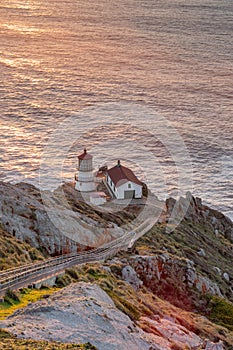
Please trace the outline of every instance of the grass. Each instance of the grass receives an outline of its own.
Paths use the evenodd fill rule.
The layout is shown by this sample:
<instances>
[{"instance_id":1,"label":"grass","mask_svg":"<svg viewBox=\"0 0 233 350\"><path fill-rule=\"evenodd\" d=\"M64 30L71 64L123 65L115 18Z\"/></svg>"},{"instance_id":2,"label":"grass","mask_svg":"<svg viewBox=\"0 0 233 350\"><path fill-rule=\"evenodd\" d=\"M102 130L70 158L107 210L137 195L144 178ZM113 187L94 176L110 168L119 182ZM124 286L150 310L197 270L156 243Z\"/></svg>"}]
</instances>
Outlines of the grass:
<instances>
[{"instance_id":1,"label":"grass","mask_svg":"<svg viewBox=\"0 0 233 350\"><path fill-rule=\"evenodd\" d=\"M41 299L47 295L51 295L59 289L56 287L54 288L50 288L48 289L46 288L38 290L34 289L23 289L21 293L18 294L18 296L19 300L14 300L17 298L12 298L7 295L6 294L5 301L4 301L0 303L0 320L2 320L13 314L17 309L23 308L29 304L37 301Z\"/></svg>"},{"instance_id":2,"label":"grass","mask_svg":"<svg viewBox=\"0 0 233 350\"><path fill-rule=\"evenodd\" d=\"M44 260L44 256L36 249L31 247L30 245L20 241L5 231L0 227L0 271L3 270L18 266L36 261Z\"/></svg>"},{"instance_id":3,"label":"grass","mask_svg":"<svg viewBox=\"0 0 233 350\"><path fill-rule=\"evenodd\" d=\"M194 261L196 270L201 274L210 278L210 279L218 284L224 296L233 302L233 296L228 284L221 275L220 277L216 272L214 268L217 267L223 272L228 272L231 276L233 255L233 244L221 234L217 239L209 224L202 222L195 222L185 219L170 234L166 233L166 224L158 224L153 227L151 231L137 241L133 251L141 255L155 255L161 253L163 248L163 253L167 251L170 254L177 258L185 258ZM206 255L201 257L198 253L200 248L204 249Z\"/></svg>"},{"instance_id":4,"label":"grass","mask_svg":"<svg viewBox=\"0 0 233 350\"><path fill-rule=\"evenodd\" d=\"M136 323L141 326L141 316L154 317L154 315L167 316L177 320L180 324L204 338L212 339L212 341L216 341L216 339L220 339L224 341L226 345L226 349L232 349L233 343L233 333L222 327L227 325L219 323L217 325L199 315L181 309L173 305L169 302L158 297L145 287L140 288L140 290L136 291L127 283L123 281L119 278L121 267L115 263L111 266L111 261L108 265L112 271L111 273L102 268L99 264L89 264L72 269L73 271L68 270L68 275L79 276L72 281L82 281L96 283L112 298L117 308L127 315Z\"/></svg>"},{"instance_id":5,"label":"grass","mask_svg":"<svg viewBox=\"0 0 233 350\"><path fill-rule=\"evenodd\" d=\"M202 314L208 317L211 322L197 314L195 315L178 308L167 301L159 298L154 294L164 297L167 287L174 284L174 280L167 280L165 284L156 288L152 291L145 286L136 292L130 285L120 279L122 266L117 262L111 263L111 260L108 264L112 272L103 269L99 264L88 264L66 270L65 274L57 278L56 282L57 288L37 290L24 290L19 296L20 302L8 295L8 301L0 304L0 320L11 315L14 311L42 298L47 294L51 294L59 288L63 287L73 282L84 281L98 284L112 299L117 307L139 325L141 316L165 315L175 318L188 329L202 336L213 340L221 339L233 346L233 304L225 299L214 297L209 298L203 306ZM217 265L222 271L231 273L232 269L231 263L233 258L232 249L233 245L223 236L216 237L211 227L203 222L194 222L190 220L185 220L170 233L166 233L165 224L156 224L151 231L136 242L133 252L142 255L155 255L166 251L177 259L181 270L183 259L193 260L197 271L218 283L224 295L233 301L233 297L229 290L229 286L223 278L217 275L213 267ZM17 241L12 237L5 233L2 239L0 233L0 268L4 268L6 263L8 267L13 266L19 257L19 264L43 258L38 251L32 250L31 246L24 247L23 243ZM0 349L35 349L55 349L89 349L71 345L59 347L51 347L50 343L38 343L24 344L18 343L17 347L4 347L0 341ZM192 296L197 299L197 304L203 304L199 294L192 291ZM118 257L128 259L129 253L125 252L118 255ZM206 256L201 256L197 254L201 247L205 250ZM26 254L24 250L29 248L30 254ZM6 243L6 255L4 249L4 243ZM4 341L7 345L7 340L3 337ZM180 284L174 287L180 288ZM170 288L167 294L171 294Z\"/></svg>"},{"instance_id":6,"label":"grass","mask_svg":"<svg viewBox=\"0 0 233 350\"><path fill-rule=\"evenodd\" d=\"M222 298L215 296L209 296L208 300L208 304L207 306L209 310L209 316L208 314L209 319L233 332L233 304L229 302Z\"/></svg>"},{"instance_id":7,"label":"grass","mask_svg":"<svg viewBox=\"0 0 233 350\"><path fill-rule=\"evenodd\" d=\"M145 287L135 291L130 285L119 278L119 274L121 267L115 263L112 266L110 261L108 267L117 274L104 269L100 264L88 264L67 270L65 275L58 277L57 281L67 281L64 284L81 281L95 283L101 287L113 300L117 308L126 314L136 323L140 326L142 316L152 317L157 314L162 317L165 315L175 319L188 329L196 333L204 338L208 337L213 340L218 339L224 340L230 347L226 347L228 350L233 345L233 333L227 333L224 327L224 333L221 333L222 327L227 325L219 322L219 326L198 315L183 310L156 296ZM29 302L33 302L42 298L46 295L54 293L59 288L52 288L48 289L34 290L27 289L23 290L20 295L20 302L13 300L13 305L1 303L0 318L4 318L10 315L19 308L26 306ZM2 341L0 336L0 349L18 349L22 350L31 349L46 349L51 350L64 349L96 349L92 347L82 347L70 344L68 345L51 344L46 342L34 342L24 340L20 341L12 338L8 344L6 337ZM216 305L216 314L219 312ZM216 323L216 318L212 320Z\"/></svg>"},{"instance_id":8,"label":"grass","mask_svg":"<svg viewBox=\"0 0 233 350\"><path fill-rule=\"evenodd\" d=\"M74 349L81 350L96 350L98 349L89 343L87 343L82 345L72 344L64 344L52 342L42 341L37 341L21 339L17 339L6 331L0 329L0 349L5 350L59 350Z\"/></svg>"}]
</instances>

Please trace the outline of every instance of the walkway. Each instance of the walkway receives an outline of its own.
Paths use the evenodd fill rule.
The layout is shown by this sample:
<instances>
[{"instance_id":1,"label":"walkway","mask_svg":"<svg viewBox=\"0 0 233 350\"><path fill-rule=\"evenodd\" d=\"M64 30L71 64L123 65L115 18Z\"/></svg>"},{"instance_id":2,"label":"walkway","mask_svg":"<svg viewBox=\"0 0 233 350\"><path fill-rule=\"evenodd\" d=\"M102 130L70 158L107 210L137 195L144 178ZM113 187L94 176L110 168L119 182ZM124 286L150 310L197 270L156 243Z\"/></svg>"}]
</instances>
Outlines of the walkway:
<instances>
[{"instance_id":1,"label":"walkway","mask_svg":"<svg viewBox=\"0 0 233 350\"><path fill-rule=\"evenodd\" d=\"M154 223L150 219L146 220L134 230L129 232L123 236L98 248L81 253L75 253L63 255L55 258L50 258L42 262L29 264L19 267L3 271L0 275L0 296L3 296L8 288L14 290L31 285L42 280L45 280L63 273L68 268L78 265L89 263L102 261L115 255L122 250L126 250L133 245L134 241L146 233L153 227Z\"/></svg>"}]
</instances>

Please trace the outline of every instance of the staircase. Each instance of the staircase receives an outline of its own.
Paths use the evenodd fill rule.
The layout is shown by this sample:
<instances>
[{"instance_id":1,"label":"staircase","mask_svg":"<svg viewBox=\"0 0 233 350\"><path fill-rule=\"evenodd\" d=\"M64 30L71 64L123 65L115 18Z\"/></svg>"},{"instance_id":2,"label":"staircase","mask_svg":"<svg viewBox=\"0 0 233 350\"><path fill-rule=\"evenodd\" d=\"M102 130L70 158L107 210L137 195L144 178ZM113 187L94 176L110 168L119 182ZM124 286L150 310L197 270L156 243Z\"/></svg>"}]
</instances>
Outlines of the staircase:
<instances>
[{"instance_id":1,"label":"staircase","mask_svg":"<svg viewBox=\"0 0 233 350\"><path fill-rule=\"evenodd\" d=\"M103 261L115 255L122 250L126 250L131 247L136 240L147 232L153 227L154 223L150 223L149 220L144 222L134 230L127 233L121 237L92 250L79 253L64 254L58 257L48 259L38 263L33 263L6 270L0 273L0 296L3 296L8 288L14 290L28 286L32 286L37 282L56 276L64 272L68 268L82 264Z\"/></svg>"}]
</instances>

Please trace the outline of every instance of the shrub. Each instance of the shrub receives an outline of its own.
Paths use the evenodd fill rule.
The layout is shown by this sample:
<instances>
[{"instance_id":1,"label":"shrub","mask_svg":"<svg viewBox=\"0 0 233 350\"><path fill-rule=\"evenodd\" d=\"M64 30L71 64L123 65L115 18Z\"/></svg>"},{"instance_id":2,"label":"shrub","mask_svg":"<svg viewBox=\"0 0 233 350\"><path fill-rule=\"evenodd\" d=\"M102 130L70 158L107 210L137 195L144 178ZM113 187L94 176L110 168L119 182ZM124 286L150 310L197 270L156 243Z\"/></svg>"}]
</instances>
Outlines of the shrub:
<instances>
[{"instance_id":1,"label":"shrub","mask_svg":"<svg viewBox=\"0 0 233 350\"><path fill-rule=\"evenodd\" d=\"M71 277L68 275L62 275L64 276L57 277L56 280L55 284L59 287L61 288L69 285L72 281Z\"/></svg>"},{"instance_id":2,"label":"shrub","mask_svg":"<svg viewBox=\"0 0 233 350\"><path fill-rule=\"evenodd\" d=\"M233 331L233 304L229 302L224 299L217 296L212 296L214 297L209 296L208 299L209 316L210 320L211 320L216 323L225 327L231 331Z\"/></svg>"},{"instance_id":3,"label":"shrub","mask_svg":"<svg viewBox=\"0 0 233 350\"><path fill-rule=\"evenodd\" d=\"M105 291L109 291L113 290L113 286L111 282L106 278L103 278L102 280L101 278L100 285Z\"/></svg>"},{"instance_id":4,"label":"shrub","mask_svg":"<svg viewBox=\"0 0 233 350\"><path fill-rule=\"evenodd\" d=\"M4 301L10 304L13 304L15 302L19 302L20 300L17 294L13 291L9 289L7 289L7 290L4 297Z\"/></svg>"},{"instance_id":5,"label":"shrub","mask_svg":"<svg viewBox=\"0 0 233 350\"><path fill-rule=\"evenodd\" d=\"M79 278L79 276L76 270L72 269L66 269L66 273L72 278L75 280L78 280Z\"/></svg>"},{"instance_id":6,"label":"shrub","mask_svg":"<svg viewBox=\"0 0 233 350\"><path fill-rule=\"evenodd\" d=\"M8 338L12 338L12 335L6 331L2 329L0 329L0 339L4 338L4 339Z\"/></svg>"}]
</instances>

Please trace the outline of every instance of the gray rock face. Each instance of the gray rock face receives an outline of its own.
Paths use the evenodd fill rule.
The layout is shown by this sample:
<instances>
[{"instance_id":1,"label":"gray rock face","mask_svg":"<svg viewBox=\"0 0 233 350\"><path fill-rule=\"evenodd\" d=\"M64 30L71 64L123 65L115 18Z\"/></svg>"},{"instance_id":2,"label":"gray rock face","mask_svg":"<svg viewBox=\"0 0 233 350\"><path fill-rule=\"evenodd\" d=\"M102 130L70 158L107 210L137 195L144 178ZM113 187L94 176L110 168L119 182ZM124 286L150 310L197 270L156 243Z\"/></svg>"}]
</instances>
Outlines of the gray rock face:
<instances>
[{"instance_id":1,"label":"gray rock face","mask_svg":"<svg viewBox=\"0 0 233 350\"><path fill-rule=\"evenodd\" d=\"M6 320L0 322L0 327L14 334L20 338L40 340L56 341L66 343L83 343L90 342L101 350L171 350L175 348L186 349L193 349L200 348L208 350L223 350L222 343L214 344L208 340L204 342L201 338L181 325L174 319L167 317L158 316L151 319L147 317L141 317L136 326L129 318L129 317L116 308L112 300L99 286L88 283L82 282L68 286L48 298L29 305L24 309L20 309L13 315ZM142 331L146 328L147 332Z\"/></svg>"},{"instance_id":2,"label":"gray rock face","mask_svg":"<svg viewBox=\"0 0 233 350\"><path fill-rule=\"evenodd\" d=\"M31 185L22 183L16 185L0 182L0 220L5 230L13 235L17 238L28 243L35 248L41 248L49 254L55 254L68 253L73 251L77 251L78 248L87 246L91 247L95 247L122 235L123 230L111 223L101 224L93 220L82 213L77 211L73 211L70 207L61 202L59 195L46 192L46 195L49 200L50 206L43 203L40 190ZM112 226L110 231L107 226Z\"/></svg>"},{"instance_id":3,"label":"gray rock face","mask_svg":"<svg viewBox=\"0 0 233 350\"><path fill-rule=\"evenodd\" d=\"M142 287L143 282L138 278L137 274L133 268L129 265L128 265L124 267L123 266L122 273L122 278L131 285L137 290L141 285Z\"/></svg>"},{"instance_id":4,"label":"gray rock face","mask_svg":"<svg viewBox=\"0 0 233 350\"><path fill-rule=\"evenodd\" d=\"M196 288L200 293L222 296L221 292L217 284L213 282L209 279L199 274L196 270L192 261L176 258L167 254L159 254L155 256L135 256L130 259L130 263L143 283L148 286L153 290L157 291L160 285L167 286L170 290L170 294L175 293L178 287L181 294L186 292L187 288Z\"/></svg>"},{"instance_id":5,"label":"gray rock face","mask_svg":"<svg viewBox=\"0 0 233 350\"><path fill-rule=\"evenodd\" d=\"M202 348L202 349L207 350L224 350L224 346L222 342L221 341L217 343L214 343L210 342L212 341L206 340L203 345Z\"/></svg>"},{"instance_id":6,"label":"gray rock face","mask_svg":"<svg viewBox=\"0 0 233 350\"><path fill-rule=\"evenodd\" d=\"M18 311L6 321L0 323L0 327L4 328L21 338L32 338L36 340L44 339L50 341L57 341L67 343L85 343L89 341L99 349L104 350L133 350L137 349L144 350L148 350L152 344L150 336L144 332L138 327L124 314L116 308L112 300L99 286L86 283L78 283L65 288L49 298L35 303L28 306L24 309Z\"/></svg>"}]
</instances>

